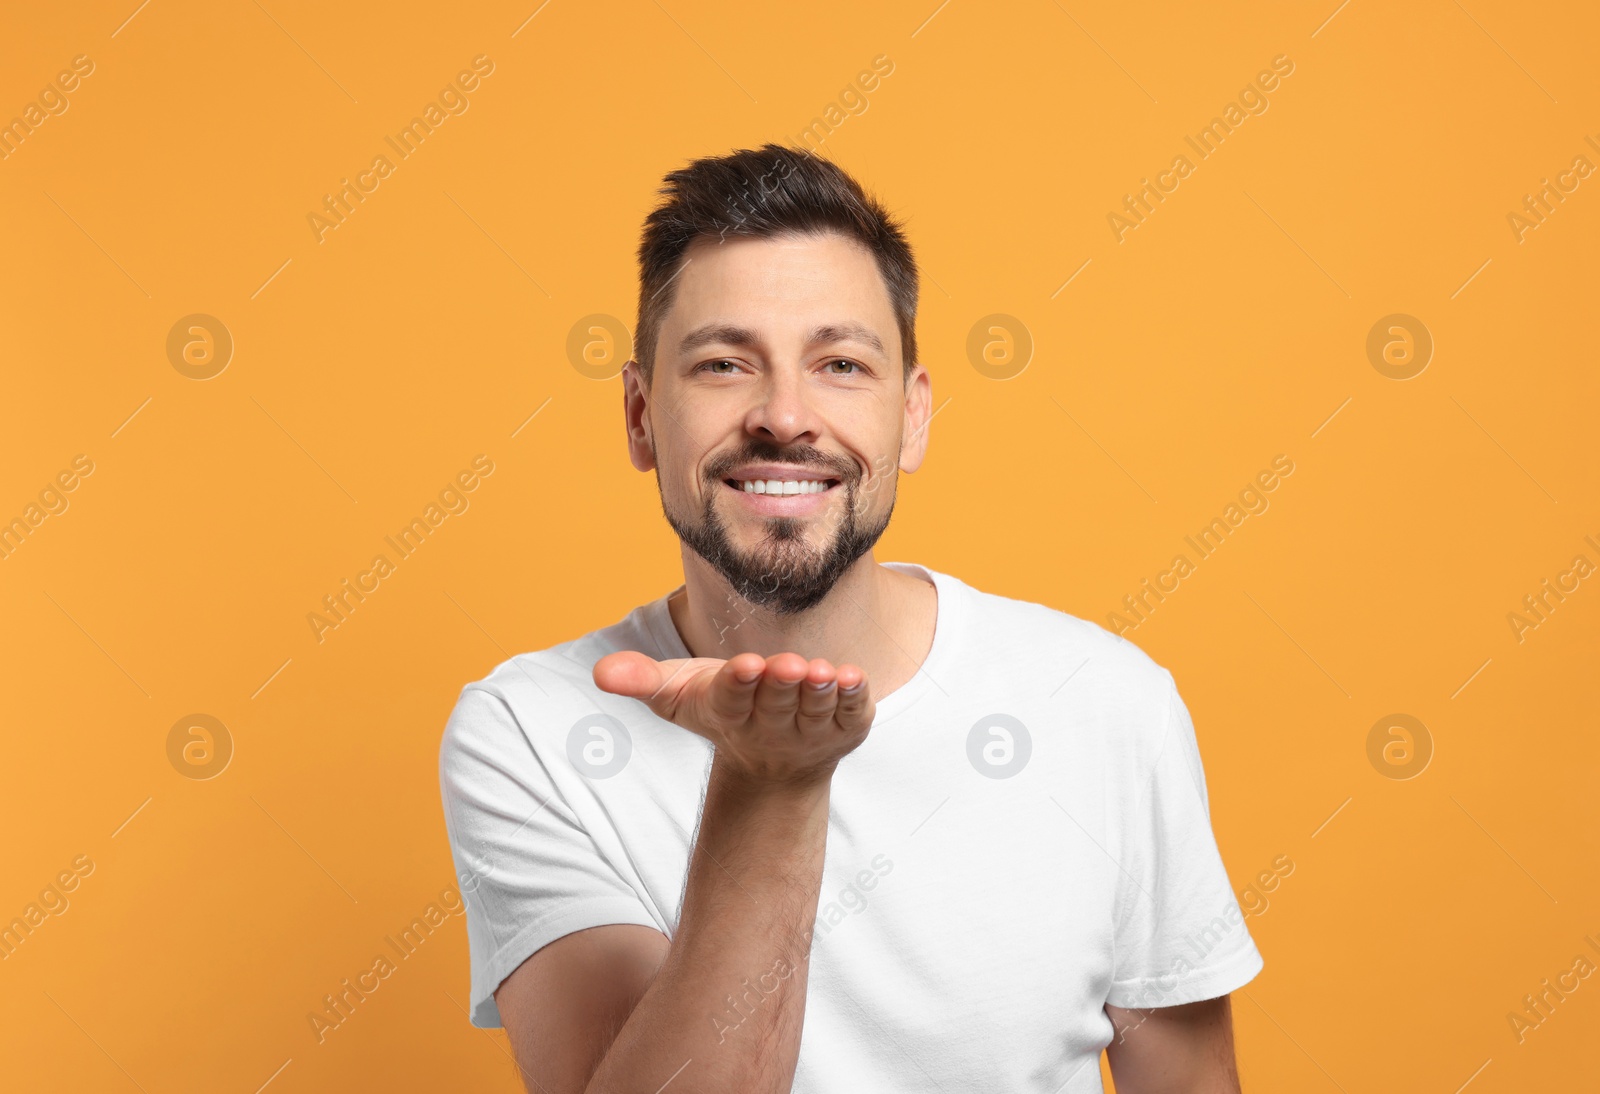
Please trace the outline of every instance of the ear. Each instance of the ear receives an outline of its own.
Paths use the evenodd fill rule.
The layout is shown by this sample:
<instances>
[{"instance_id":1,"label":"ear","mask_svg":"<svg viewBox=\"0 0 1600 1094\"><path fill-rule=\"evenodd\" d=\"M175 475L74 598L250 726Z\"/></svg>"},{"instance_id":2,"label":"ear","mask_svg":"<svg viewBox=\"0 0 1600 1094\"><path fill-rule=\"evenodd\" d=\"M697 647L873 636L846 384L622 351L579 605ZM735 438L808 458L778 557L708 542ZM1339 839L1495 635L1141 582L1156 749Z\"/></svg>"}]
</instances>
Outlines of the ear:
<instances>
[{"instance_id":1,"label":"ear","mask_svg":"<svg viewBox=\"0 0 1600 1094\"><path fill-rule=\"evenodd\" d=\"M925 367L917 363L906 383L904 428L899 467L908 474L917 471L925 456L928 443L929 425L932 415L931 379Z\"/></svg>"},{"instance_id":2,"label":"ear","mask_svg":"<svg viewBox=\"0 0 1600 1094\"><path fill-rule=\"evenodd\" d=\"M655 466L649 409L649 393L637 361L629 360L624 366L622 373L626 433L630 459L634 467L641 472L653 470Z\"/></svg>"}]
</instances>

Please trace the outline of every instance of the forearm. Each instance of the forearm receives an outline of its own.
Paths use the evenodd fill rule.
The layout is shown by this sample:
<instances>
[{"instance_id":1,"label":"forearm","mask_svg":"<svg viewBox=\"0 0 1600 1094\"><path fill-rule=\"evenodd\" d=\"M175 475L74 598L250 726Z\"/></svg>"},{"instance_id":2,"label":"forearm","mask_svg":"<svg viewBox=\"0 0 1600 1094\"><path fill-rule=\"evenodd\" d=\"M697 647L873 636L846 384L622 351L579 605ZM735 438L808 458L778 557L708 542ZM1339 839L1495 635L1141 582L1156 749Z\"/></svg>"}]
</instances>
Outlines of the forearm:
<instances>
[{"instance_id":1,"label":"forearm","mask_svg":"<svg viewBox=\"0 0 1600 1094\"><path fill-rule=\"evenodd\" d=\"M1147 1010L1135 1010L1106 1006L1116 1034L1106 1053L1116 1087L1123 1094L1240 1094L1233 1041L1230 997L1224 996L1213 999Z\"/></svg>"},{"instance_id":2,"label":"forearm","mask_svg":"<svg viewBox=\"0 0 1600 1094\"><path fill-rule=\"evenodd\" d=\"M789 1091L797 1061L805 1003L811 926L816 914L827 832L829 781L776 789L740 782L714 763L688 872L680 922L666 959L611 1045L585 1090L587 1094L617 1091L654 1091L674 1077L685 1089L728 1090L765 1094Z\"/></svg>"}]
</instances>

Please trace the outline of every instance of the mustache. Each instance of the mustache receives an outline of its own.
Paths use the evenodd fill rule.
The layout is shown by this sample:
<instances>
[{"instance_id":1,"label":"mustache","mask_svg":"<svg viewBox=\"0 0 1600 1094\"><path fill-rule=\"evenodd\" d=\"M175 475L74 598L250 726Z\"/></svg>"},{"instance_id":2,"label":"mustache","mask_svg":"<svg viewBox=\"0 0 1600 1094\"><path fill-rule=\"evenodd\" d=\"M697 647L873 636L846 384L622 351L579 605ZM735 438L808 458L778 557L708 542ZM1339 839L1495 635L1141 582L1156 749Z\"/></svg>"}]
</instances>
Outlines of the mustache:
<instances>
[{"instance_id":1,"label":"mustache","mask_svg":"<svg viewBox=\"0 0 1600 1094\"><path fill-rule=\"evenodd\" d=\"M785 448L776 445L757 443L738 453L730 453L711 461L705 466L704 474L708 482L718 482L729 477L741 468L756 463L770 463L785 464L803 468L828 470L831 476L840 479L842 485L852 486L859 481L861 474L856 464L844 457L832 455L814 446L793 446Z\"/></svg>"}]
</instances>

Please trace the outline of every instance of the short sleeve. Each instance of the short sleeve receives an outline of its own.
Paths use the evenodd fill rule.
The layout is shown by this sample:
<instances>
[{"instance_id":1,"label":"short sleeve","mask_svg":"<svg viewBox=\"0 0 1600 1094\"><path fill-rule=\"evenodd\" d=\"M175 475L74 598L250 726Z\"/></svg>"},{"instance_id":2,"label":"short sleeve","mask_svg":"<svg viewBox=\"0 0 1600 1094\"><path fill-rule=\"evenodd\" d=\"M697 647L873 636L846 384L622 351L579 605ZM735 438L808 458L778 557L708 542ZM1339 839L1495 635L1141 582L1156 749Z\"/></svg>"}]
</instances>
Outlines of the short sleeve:
<instances>
[{"instance_id":1,"label":"short sleeve","mask_svg":"<svg viewBox=\"0 0 1600 1094\"><path fill-rule=\"evenodd\" d=\"M465 909L470 956L470 1023L490 1029L502 1025L493 992L524 960L557 938L590 927L621 922L661 928L635 890L616 873L571 811L505 700L482 686L465 686L445 727L439 754L441 795L452 856Z\"/></svg>"},{"instance_id":2,"label":"short sleeve","mask_svg":"<svg viewBox=\"0 0 1600 1094\"><path fill-rule=\"evenodd\" d=\"M1162 743L1147 777L1140 777L1133 814L1125 819L1116 901L1113 974L1106 1002L1127 1009L1172 1006L1222 996L1250 981L1263 968L1263 960L1250 935L1215 842L1202 763L1190 715L1167 672L1168 704Z\"/></svg>"}]
</instances>

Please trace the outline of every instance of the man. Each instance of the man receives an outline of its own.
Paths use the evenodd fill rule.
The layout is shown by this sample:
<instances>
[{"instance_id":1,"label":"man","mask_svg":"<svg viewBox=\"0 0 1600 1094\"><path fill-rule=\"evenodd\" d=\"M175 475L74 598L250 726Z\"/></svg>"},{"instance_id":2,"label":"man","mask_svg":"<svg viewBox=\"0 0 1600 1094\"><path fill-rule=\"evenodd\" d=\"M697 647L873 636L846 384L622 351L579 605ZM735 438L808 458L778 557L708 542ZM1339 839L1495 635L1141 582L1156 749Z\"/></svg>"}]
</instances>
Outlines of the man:
<instances>
[{"instance_id":1,"label":"man","mask_svg":"<svg viewBox=\"0 0 1600 1094\"><path fill-rule=\"evenodd\" d=\"M838 167L807 152L767 145L673 171L643 233L636 357L623 370L628 452L637 470L655 470L665 515L682 542L683 585L612 625L544 651L517 655L462 691L441 743L441 784L453 856L467 902L473 1025L506 1027L529 1092L1100 1092L1099 1052L1106 1048L1119 1094L1237 1091L1228 996L1262 968L1213 840L1197 737L1170 675L1127 641L1058 610L989 594L927 567L873 559L895 501L897 472L916 472L928 445L932 389L915 349L916 266L900 227Z\"/></svg>"}]
</instances>

